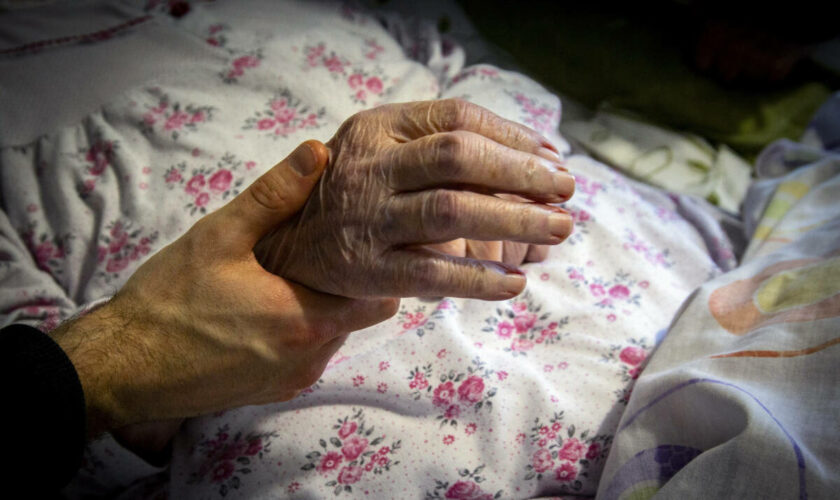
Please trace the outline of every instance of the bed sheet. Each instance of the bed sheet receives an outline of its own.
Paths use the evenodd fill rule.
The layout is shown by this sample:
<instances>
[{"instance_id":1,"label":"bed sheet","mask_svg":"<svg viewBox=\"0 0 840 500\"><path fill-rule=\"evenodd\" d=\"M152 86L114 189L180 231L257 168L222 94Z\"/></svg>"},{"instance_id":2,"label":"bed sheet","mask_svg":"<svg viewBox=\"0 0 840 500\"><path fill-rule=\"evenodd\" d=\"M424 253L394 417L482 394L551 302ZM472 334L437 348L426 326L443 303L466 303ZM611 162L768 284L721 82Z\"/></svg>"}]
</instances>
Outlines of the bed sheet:
<instances>
[{"instance_id":1,"label":"bed sheet","mask_svg":"<svg viewBox=\"0 0 840 500\"><path fill-rule=\"evenodd\" d=\"M719 274L730 253L725 234L695 224L699 214L687 200L632 181L590 158L570 155L566 164L577 179L577 196L567 205L576 218L576 233L543 263L524 266L530 283L521 297L498 303L444 298L404 300L396 318L353 335L335 356L321 380L295 400L281 404L242 408L190 420L176 439L170 468L162 470L148 465L106 436L89 447L82 472L66 492L70 497L101 496L196 498L321 498L327 496L390 498L518 498L565 494L593 495L633 383L683 299L700 284ZM178 236L203 214L223 204L300 142L309 137L326 140L352 112L389 102L460 96L541 131L563 151L568 147L556 131L562 114L559 99L526 76L487 65L463 66L463 51L439 35L432 25L405 26L398 40L376 18L346 3L193 2L188 14L174 21L153 1L124 13L151 18L113 40L59 47L6 62L33 65L65 51L86 64L64 82L92 81L119 70L119 60L97 65L94 47L167 33L201 45L185 67L162 68L153 77L103 98L92 110L64 110L62 116L82 113L73 124L47 125L32 141L4 144L0 150L1 208L0 222L0 273L2 322L30 322L47 329L89 305L108 298L148 256ZM125 57L157 57L148 49Z\"/></svg>"},{"instance_id":2,"label":"bed sheet","mask_svg":"<svg viewBox=\"0 0 840 500\"><path fill-rule=\"evenodd\" d=\"M634 396L623 415L598 493L598 498L833 498L840 487L840 453L836 445L840 432L840 211L840 93L821 108L801 144L785 140L772 144L760 155L756 167L763 178L752 185L744 208L745 222L752 236L740 267L708 282L696 291L678 313L668 333L634 388Z\"/></svg>"}]
</instances>

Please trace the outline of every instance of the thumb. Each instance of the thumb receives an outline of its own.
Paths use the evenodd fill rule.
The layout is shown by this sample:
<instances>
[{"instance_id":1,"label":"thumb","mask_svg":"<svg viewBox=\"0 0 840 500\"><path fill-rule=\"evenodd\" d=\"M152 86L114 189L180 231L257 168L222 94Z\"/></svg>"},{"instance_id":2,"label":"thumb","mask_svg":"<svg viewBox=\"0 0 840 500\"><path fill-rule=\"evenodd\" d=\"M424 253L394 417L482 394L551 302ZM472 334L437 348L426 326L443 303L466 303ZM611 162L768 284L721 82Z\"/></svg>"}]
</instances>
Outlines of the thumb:
<instances>
[{"instance_id":1,"label":"thumb","mask_svg":"<svg viewBox=\"0 0 840 500\"><path fill-rule=\"evenodd\" d=\"M229 219L229 227L236 232L237 243L243 245L250 251L259 240L279 224L294 215L305 203L327 164L329 153L325 145L318 140L308 140L300 145L288 156L251 184L248 188L220 210L222 216Z\"/></svg>"}]
</instances>

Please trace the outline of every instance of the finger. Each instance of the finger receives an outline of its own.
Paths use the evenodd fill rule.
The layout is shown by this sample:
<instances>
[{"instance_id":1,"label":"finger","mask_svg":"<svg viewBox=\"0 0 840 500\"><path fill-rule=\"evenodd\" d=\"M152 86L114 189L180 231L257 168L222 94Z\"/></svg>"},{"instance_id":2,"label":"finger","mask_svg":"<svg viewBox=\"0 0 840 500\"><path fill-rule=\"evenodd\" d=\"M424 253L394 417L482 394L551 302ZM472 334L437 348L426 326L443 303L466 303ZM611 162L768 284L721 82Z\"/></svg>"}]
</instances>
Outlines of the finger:
<instances>
[{"instance_id":1,"label":"finger","mask_svg":"<svg viewBox=\"0 0 840 500\"><path fill-rule=\"evenodd\" d=\"M430 135L393 148L389 162L389 182L392 188L401 191L414 191L436 187L470 185L494 192L514 193L536 200L547 202L564 202L574 194L575 180L560 163L548 160L540 156L507 147L475 133L467 131L455 131Z\"/></svg>"},{"instance_id":2,"label":"finger","mask_svg":"<svg viewBox=\"0 0 840 500\"><path fill-rule=\"evenodd\" d=\"M548 257L549 247L544 245L529 245L528 250L525 257L525 262L542 262Z\"/></svg>"},{"instance_id":3,"label":"finger","mask_svg":"<svg viewBox=\"0 0 840 500\"><path fill-rule=\"evenodd\" d=\"M292 285L297 301L301 306L301 312L320 334L316 344L324 345L333 339L346 334L372 326L386 320L396 314L399 306L399 300L394 298L360 299L352 299L318 292L299 285Z\"/></svg>"},{"instance_id":4,"label":"finger","mask_svg":"<svg viewBox=\"0 0 840 500\"><path fill-rule=\"evenodd\" d=\"M421 248L394 250L384 258L382 266L375 277L377 281L377 288L389 295L406 297L419 296L441 296L474 298L488 300L503 300L511 298L521 293L527 283L523 273L517 269L495 262L455 257L431 251Z\"/></svg>"},{"instance_id":5,"label":"finger","mask_svg":"<svg viewBox=\"0 0 840 500\"><path fill-rule=\"evenodd\" d=\"M401 105L399 119L392 125L410 140L437 133L461 130L474 132L513 149L535 154L541 150L545 150L560 159L556 149L545 137L528 127L503 118L484 108L461 99L447 99L443 100L426 101Z\"/></svg>"},{"instance_id":6,"label":"finger","mask_svg":"<svg viewBox=\"0 0 840 500\"><path fill-rule=\"evenodd\" d=\"M382 237L394 244L418 244L442 242L458 238L465 238L489 241L496 240L506 240L544 244L559 244L571 233L573 223L571 217L565 210L548 205L511 201L472 192L438 189L398 195L392 198L384 208L387 219L401 223L386 224Z\"/></svg>"},{"instance_id":7,"label":"finger","mask_svg":"<svg viewBox=\"0 0 840 500\"><path fill-rule=\"evenodd\" d=\"M503 242L499 241L490 241L466 240L466 257L482 260L488 260L502 262L503 252ZM515 263L514 267L520 263Z\"/></svg>"},{"instance_id":8,"label":"finger","mask_svg":"<svg viewBox=\"0 0 840 500\"><path fill-rule=\"evenodd\" d=\"M502 243L502 262L508 265L517 266L521 265L524 261L530 245L523 243L507 241Z\"/></svg>"},{"instance_id":9,"label":"finger","mask_svg":"<svg viewBox=\"0 0 840 500\"><path fill-rule=\"evenodd\" d=\"M445 242L427 245L423 245L428 249L439 252L458 257L463 257L467 255L468 242L461 238Z\"/></svg>"},{"instance_id":10,"label":"finger","mask_svg":"<svg viewBox=\"0 0 840 500\"><path fill-rule=\"evenodd\" d=\"M300 145L287 157L259 178L229 203L217 212L216 216L235 236L234 240L240 248L249 252L260 239L280 223L295 214L304 204L327 164L329 155L325 146L320 141L310 140Z\"/></svg>"}]
</instances>

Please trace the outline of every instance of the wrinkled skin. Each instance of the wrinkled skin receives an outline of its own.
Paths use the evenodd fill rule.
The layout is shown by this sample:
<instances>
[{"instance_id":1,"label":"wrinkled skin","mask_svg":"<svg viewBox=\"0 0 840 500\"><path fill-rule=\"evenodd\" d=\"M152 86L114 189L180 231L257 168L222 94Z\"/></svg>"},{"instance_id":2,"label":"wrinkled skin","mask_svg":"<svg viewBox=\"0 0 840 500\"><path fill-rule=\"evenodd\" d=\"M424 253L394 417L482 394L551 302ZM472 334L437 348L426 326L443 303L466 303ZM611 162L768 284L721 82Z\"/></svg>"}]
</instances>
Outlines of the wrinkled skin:
<instances>
[{"instance_id":1,"label":"wrinkled skin","mask_svg":"<svg viewBox=\"0 0 840 500\"><path fill-rule=\"evenodd\" d=\"M316 190L298 217L279 226L255 247L255 256L268 271L321 291L354 298L373 297L446 296L501 300L518 295L526 284L522 272L493 260L518 264L530 253L534 261L544 256L544 249L529 250L528 245L553 245L562 242L572 231L572 219L566 211L548 204L566 201L574 192L574 179L566 172L547 140L531 129L503 119L481 107L457 99L389 105L361 112L348 119L328 143L331 161ZM507 252L519 254L505 258L503 241L519 242ZM448 242L445 246L423 246Z\"/></svg>"}]
</instances>

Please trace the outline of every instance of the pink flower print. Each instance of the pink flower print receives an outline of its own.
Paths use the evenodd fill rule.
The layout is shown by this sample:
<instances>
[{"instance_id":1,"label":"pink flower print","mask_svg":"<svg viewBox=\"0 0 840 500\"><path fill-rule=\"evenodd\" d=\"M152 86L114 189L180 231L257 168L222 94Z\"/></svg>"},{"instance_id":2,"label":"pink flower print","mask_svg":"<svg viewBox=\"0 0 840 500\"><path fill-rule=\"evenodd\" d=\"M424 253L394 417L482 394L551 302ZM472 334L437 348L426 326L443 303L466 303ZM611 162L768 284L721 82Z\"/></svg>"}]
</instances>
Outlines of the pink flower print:
<instances>
[{"instance_id":1,"label":"pink flower print","mask_svg":"<svg viewBox=\"0 0 840 500\"><path fill-rule=\"evenodd\" d=\"M549 427L542 425L538 431L540 435L544 435L548 434L549 431L550 433Z\"/></svg>"},{"instance_id":2,"label":"pink flower print","mask_svg":"<svg viewBox=\"0 0 840 500\"><path fill-rule=\"evenodd\" d=\"M97 263L99 263L103 262L108 253L108 249L102 246L98 246L97 251Z\"/></svg>"},{"instance_id":3,"label":"pink flower print","mask_svg":"<svg viewBox=\"0 0 840 500\"><path fill-rule=\"evenodd\" d=\"M629 370L628 369L628 374L631 378L632 379L637 379L641 372L640 367L635 367Z\"/></svg>"},{"instance_id":4,"label":"pink flower print","mask_svg":"<svg viewBox=\"0 0 840 500\"><path fill-rule=\"evenodd\" d=\"M337 73L342 73L344 70L344 64L338 56L334 55L324 60L324 65L330 72Z\"/></svg>"},{"instance_id":5,"label":"pink flower print","mask_svg":"<svg viewBox=\"0 0 840 500\"><path fill-rule=\"evenodd\" d=\"M295 481L288 485L287 492L291 494L297 492L300 488L301 484Z\"/></svg>"},{"instance_id":6,"label":"pink flower print","mask_svg":"<svg viewBox=\"0 0 840 500\"><path fill-rule=\"evenodd\" d=\"M108 263L105 266L105 270L110 273L117 273L125 269L128 265L128 259L112 258L114 259L108 259Z\"/></svg>"},{"instance_id":7,"label":"pink flower print","mask_svg":"<svg viewBox=\"0 0 840 500\"><path fill-rule=\"evenodd\" d=\"M485 494L475 482L467 480L460 480L451 486L446 492L444 496L446 499L459 500L477 500Z\"/></svg>"},{"instance_id":8,"label":"pink flower print","mask_svg":"<svg viewBox=\"0 0 840 500\"><path fill-rule=\"evenodd\" d=\"M454 399L456 391L452 381L448 381L441 384L434 390L433 403L436 406L441 407L449 405Z\"/></svg>"},{"instance_id":9,"label":"pink flower print","mask_svg":"<svg viewBox=\"0 0 840 500\"><path fill-rule=\"evenodd\" d=\"M175 169L171 169L167 174L164 180L168 183L172 183L180 181L182 177L179 171Z\"/></svg>"},{"instance_id":10,"label":"pink flower print","mask_svg":"<svg viewBox=\"0 0 840 500\"><path fill-rule=\"evenodd\" d=\"M381 382L380 382L377 386L377 392L382 393L388 392L387 391L388 386L387 383Z\"/></svg>"},{"instance_id":11,"label":"pink flower print","mask_svg":"<svg viewBox=\"0 0 840 500\"><path fill-rule=\"evenodd\" d=\"M586 453L586 458L589 460L594 460L600 456L601 449L600 444L596 443L591 443Z\"/></svg>"},{"instance_id":12,"label":"pink flower print","mask_svg":"<svg viewBox=\"0 0 840 500\"><path fill-rule=\"evenodd\" d=\"M213 46L219 46L220 42L217 39L210 37L206 39L206 41L207 43Z\"/></svg>"},{"instance_id":13,"label":"pink flower print","mask_svg":"<svg viewBox=\"0 0 840 500\"><path fill-rule=\"evenodd\" d=\"M349 422L344 422L338 431L338 436L342 439L346 438L355 432L358 427L356 423L352 421L347 421Z\"/></svg>"},{"instance_id":14,"label":"pink flower print","mask_svg":"<svg viewBox=\"0 0 840 500\"><path fill-rule=\"evenodd\" d=\"M473 375L469 377L459 386L458 390L459 400L464 402L475 403L481 400L483 392L485 387L483 379L481 377Z\"/></svg>"},{"instance_id":15,"label":"pink flower print","mask_svg":"<svg viewBox=\"0 0 840 500\"><path fill-rule=\"evenodd\" d=\"M567 369L569 365L568 362L563 361L559 363L558 363L557 367L562 370L563 370Z\"/></svg>"},{"instance_id":16,"label":"pink flower print","mask_svg":"<svg viewBox=\"0 0 840 500\"><path fill-rule=\"evenodd\" d=\"M181 111L177 111L168 117L168 118L164 126L164 130L177 130L187 123L191 116L185 112Z\"/></svg>"},{"instance_id":17,"label":"pink flower print","mask_svg":"<svg viewBox=\"0 0 840 500\"><path fill-rule=\"evenodd\" d=\"M155 124L157 120L153 113L150 112L143 115L143 120L146 125L151 126Z\"/></svg>"},{"instance_id":18,"label":"pink flower print","mask_svg":"<svg viewBox=\"0 0 840 500\"><path fill-rule=\"evenodd\" d=\"M119 252L125 245L128 241L128 234L124 232L120 232L115 235L109 244L108 251L112 254Z\"/></svg>"},{"instance_id":19,"label":"pink flower print","mask_svg":"<svg viewBox=\"0 0 840 500\"><path fill-rule=\"evenodd\" d=\"M455 439L456 438L452 435L448 435L444 437L442 441L445 445L449 445L453 443Z\"/></svg>"},{"instance_id":20,"label":"pink flower print","mask_svg":"<svg viewBox=\"0 0 840 500\"><path fill-rule=\"evenodd\" d=\"M617 319L616 315L611 313L612 314L607 315L607 320L611 322L613 322Z\"/></svg>"},{"instance_id":21,"label":"pink flower print","mask_svg":"<svg viewBox=\"0 0 840 500\"><path fill-rule=\"evenodd\" d=\"M356 387L363 385L365 381L365 377L362 375L358 375L353 377L352 382L353 382L353 386Z\"/></svg>"},{"instance_id":22,"label":"pink flower print","mask_svg":"<svg viewBox=\"0 0 840 500\"><path fill-rule=\"evenodd\" d=\"M318 472L323 474L330 471L335 470L340 464L343 459L342 455L340 453L333 451L328 451L322 458L317 468Z\"/></svg>"},{"instance_id":23,"label":"pink flower print","mask_svg":"<svg viewBox=\"0 0 840 500\"><path fill-rule=\"evenodd\" d=\"M99 141L90 147L85 157L85 160L94 164L89 168L89 174L96 176L101 175L105 169L111 162L113 154L113 147L111 141Z\"/></svg>"},{"instance_id":24,"label":"pink flower print","mask_svg":"<svg viewBox=\"0 0 840 500\"><path fill-rule=\"evenodd\" d=\"M446 357L447 352L446 349L440 349L436 355L438 359L442 359Z\"/></svg>"},{"instance_id":25,"label":"pink flower print","mask_svg":"<svg viewBox=\"0 0 840 500\"><path fill-rule=\"evenodd\" d=\"M365 99L366 98L366 94L364 90L358 90L355 95L356 99L361 101Z\"/></svg>"},{"instance_id":26,"label":"pink flower print","mask_svg":"<svg viewBox=\"0 0 840 500\"><path fill-rule=\"evenodd\" d=\"M505 371L500 371L498 372L497 373L497 377L499 381L502 381L506 379L508 375L509 374Z\"/></svg>"},{"instance_id":27,"label":"pink flower print","mask_svg":"<svg viewBox=\"0 0 840 500\"><path fill-rule=\"evenodd\" d=\"M515 326L509 322L505 321L498 324L497 329L497 336L504 338L509 338L513 332Z\"/></svg>"},{"instance_id":28,"label":"pink flower print","mask_svg":"<svg viewBox=\"0 0 840 500\"><path fill-rule=\"evenodd\" d=\"M364 79L363 75L358 73L353 73L348 79L348 84L352 89L356 89L364 84Z\"/></svg>"},{"instance_id":29,"label":"pink flower print","mask_svg":"<svg viewBox=\"0 0 840 500\"><path fill-rule=\"evenodd\" d=\"M390 363L387 361L381 361L379 364L379 371L383 371L388 369L390 367Z\"/></svg>"},{"instance_id":30,"label":"pink flower print","mask_svg":"<svg viewBox=\"0 0 840 500\"><path fill-rule=\"evenodd\" d=\"M410 388L420 390L427 388L429 384L425 378L424 373L418 372L410 383L409 386Z\"/></svg>"},{"instance_id":31,"label":"pink flower print","mask_svg":"<svg viewBox=\"0 0 840 500\"><path fill-rule=\"evenodd\" d=\"M261 437L258 437L250 441L249 441L247 449L243 453L248 456L252 456L256 455L263 449Z\"/></svg>"},{"instance_id":32,"label":"pink flower print","mask_svg":"<svg viewBox=\"0 0 840 500\"><path fill-rule=\"evenodd\" d=\"M547 439L543 438L538 441L538 446L543 447L545 447L546 446L548 442Z\"/></svg>"},{"instance_id":33,"label":"pink flower print","mask_svg":"<svg viewBox=\"0 0 840 500\"><path fill-rule=\"evenodd\" d=\"M197 174L190 179L187 183L185 187L185 192L192 195L197 195L205 185L205 177L201 174Z\"/></svg>"},{"instance_id":34,"label":"pink flower print","mask_svg":"<svg viewBox=\"0 0 840 500\"><path fill-rule=\"evenodd\" d=\"M591 284L589 288L591 293L594 297L600 297L605 296L606 292L603 286L599 284Z\"/></svg>"},{"instance_id":35,"label":"pink flower print","mask_svg":"<svg viewBox=\"0 0 840 500\"><path fill-rule=\"evenodd\" d=\"M469 423L465 428L465 434L467 435L471 435L475 433L477 429L477 424L475 423Z\"/></svg>"},{"instance_id":36,"label":"pink flower print","mask_svg":"<svg viewBox=\"0 0 840 500\"><path fill-rule=\"evenodd\" d=\"M344 446L340 449L346 460L351 461L358 457L368 446L368 440L355 435L344 441Z\"/></svg>"},{"instance_id":37,"label":"pink flower print","mask_svg":"<svg viewBox=\"0 0 840 500\"><path fill-rule=\"evenodd\" d=\"M532 313L524 313L526 314L517 315L514 319L514 323L518 333L524 333L531 329L536 321L536 315Z\"/></svg>"},{"instance_id":38,"label":"pink flower print","mask_svg":"<svg viewBox=\"0 0 840 500\"><path fill-rule=\"evenodd\" d=\"M378 457L377 462L378 465L383 466L387 465L390 461L387 457L381 456L382 457Z\"/></svg>"},{"instance_id":39,"label":"pink flower print","mask_svg":"<svg viewBox=\"0 0 840 500\"><path fill-rule=\"evenodd\" d=\"M629 297L630 293L629 289L623 285L618 284L613 286L609 289L609 295L614 298L620 300L626 299Z\"/></svg>"},{"instance_id":40,"label":"pink flower print","mask_svg":"<svg viewBox=\"0 0 840 500\"><path fill-rule=\"evenodd\" d=\"M453 419L457 418L460 414L461 408L457 405L450 405L446 410L443 416L447 419Z\"/></svg>"},{"instance_id":41,"label":"pink flower print","mask_svg":"<svg viewBox=\"0 0 840 500\"><path fill-rule=\"evenodd\" d=\"M585 446L577 438L571 438L565 442L562 448L558 453L558 457L562 459L572 461L574 462L580 459L584 455Z\"/></svg>"},{"instance_id":42,"label":"pink flower print","mask_svg":"<svg viewBox=\"0 0 840 500\"><path fill-rule=\"evenodd\" d=\"M201 207L206 206L209 201L209 194L205 192L201 192L195 199L195 204L197 207Z\"/></svg>"},{"instance_id":43,"label":"pink flower print","mask_svg":"<svg viewBox=\"0 0 840 500\"><path fill-rule=\"evenodd\" d=\"M190 119L190 123L199 123L204 121L205 120L205 116L203 111L198 111L194 113L193 113Z\"/></svg>"},{"instance_id":44,"label":"pink flower print","mask_svg":"<svg viewBox=\"0 0 840 500\"><path fill-rule=\"evenodd\" d=\"M373 77L368 78L365 84L366 88L373 94L380 94L383 89L383 84L379 77L371 76Z\"/></svg>"},{"instance_id":45,"label":"pink flower print","mask_svg":"<svg viewBox=\"0 0 840 500\"><path fill-rule=\"evenodd\" d=\"M643 348L635 346L627 346L620 352L619 357L623 362L632 366L636 366L640 364L646 357L646 352Z\"/></svg>"},{"instance_id":46,"label":"pink flower print","mask_svg":"<svg viewBox=\"0 0 840 500\"><path fill-rule=\"evenodd\" d=\"M542 473L554 467L554 462L551 456L551 452L545 448L541 448L535 452L532 458L532 463L534 470L538 473Z\"/></svg>"},{"instance_id":47,"label":"pink flower print","mask_svg":"<svg viewBox=\"0 0 840 500\"><path fill-rule=\"evenodd\" d=\"M532 349L535 343L526 338L517 338L512 342L511 347L511 351L528 351Z\"/></svg>"},{"instance_id":48,"label":"pink flower print","mask_svg":"<svg viewBox=\"0 0 840 500\"><path fill-rule=\"evenodd\" d=\"M570 462L563 462L555 471L555 479L559 481L566 482L571 482L576 478L577 474L577 468Z\"/></svg>"},{"instance_id":49,"label":"pink flower print","mask_svg":"<svg viewBox=\"0 0 840 500\"><path fill-rule=\"evenodd\" d=\"M374 469L375 464L372 460L366 464L364 468L364 470L368 472Z\"/></svg>"},{"instance_id":50,"label":"pink flower print","mask_svg":"<svg viewBox=\"0 0 840 500\"><path fill-rule=\"evenodd\" d=\"M221 169L210 177L208 184L210 189L217 192L223 192L227 190L230 185L232 178L232 174L229 170L225 169Z\"/></svg>"},{"instance_id":51,"label":"pink flower print","mask_svg":"<svg viewBox=\"0 0 840 500\"><path fill-rule=\"evenodd\" d=\"M585 277L580 273L576 270L572 270L569 275L569 278L573 280L581 280L581 281L585 280Z\"/></svg>"},{"instance_id":52,"label":"pink flower print","mask_svg":"<svg viewBox=\"0 0 840 500\"><path fill-rule=\"evenodd\" d=\"M279 98L281 99L276 99L271 101L270 103L270 107L272 110L276 112L286 108L286 107L288 103L287 99L283 98Z\"/></svg>"},{"instance_id":53,"label":"pink flower print","mask_svg":"<svg viewBox=\"0 0 840 500\"><path fill-rule=\"evenodd\" d=\"M527 436L523 433L518 433L515 439L516 439L517 443L523 444Z\"/></svg>"},{"instance_id":54,"label":"pink flower print","mask_svg":"<svg viewBox=\"0 0 840 500\"><path fill-rule=\"evenodd\" d=\"M339 474L338 479L339 484L352 484L358 482L364 472L362 468L357 466L346 466L348 467L343 467Z\"/></svg>"},{"instance_id":55,"label":"pink flower print","mask_svg":"<svg viewBox=\"0 0 840 500\"><path fill-rule=\"evenodd\" d=\"M37 266L42 269L48 269L48 265L49 261L52 257L55 249L50 241L45 241L37 246L35 250L35 255Z\"/></svg>"},{"instance_id":56,"label":"pink flower print","mask_svg":"<svg viewBox=\"0 0 840 500\"><path fill-rule=\"evenodd\" d=\"M245 163L245 166L248 171L249 170L253 169L256 165L257 164L253 161L249 161Z\"/></svg>"},{"instance_id":57,"label":"pink flower print","mask_svg":"<svg viewBox=\"0 0 840 500\"><path fill-rule=\"evenodd\" d=\"M585 222L591 219L591 215L585 210L582 209L575 213L575 214L577 221L581 222Z\"/></svg>"},{"instance_id":58,"label":"pink flower print","mask_svg":"<svg viewBox=\"0 0 840 500\"><path fill-rule=\"evenodd\" d=\"M225 480L229 478L233 473L235 469L234 463L231 461L223 461L218 464L214 469L212 473L212 482L220 482Z\"/></svg>"},{"instance_id":59,"label":"pink flower print","mask_svg":"<svg viewBox=\"0 0 840 500\"><path fill-rule=\"evenodd\" d=\"M286 124L290 122L295 118L296 114L295 110L291 108L285 108L275 112L275 117L276 121L280 124Z\"/></svg>"},{"instance_id":60,"label":"pink flower print","mask_svg":"<svg viewBox=\"0 0 840 500\"><path fill-rule=\"evenodd\" d=\"M559 422L554 422L551 427L551 430L554 431L558 431L562 428L562 424Z\"/></svg>"},{"instance_id":61,"label":"pink flower print","mask_svg":"<svg viewBox=\"0 0 840 500\"><path fill-rule=\"evenodd\" d=\"M271 118L266 118L262 119L257 122L257 126L258 130L266 130L272 128L275 124L275 120Z\"/></svg>"},{"instance_id":62,"label":"pink flower print","mask_svg":"<svg viewBox=\"0 0 840 500\"><path fill-rule=\"evenodd\" d=\"M260 60L256 57L251 55L247 55L238 58L233 61L234 68L251 68L259 66Z\"/></svg>"},{"instance_id":63,"label":"pink flower print","mask_svg":"<svg viewBox=\"0 0 840 500\"><path fill-rule=\"evenodd\" d=\"M525 312L527 309L527 304L523 302L516 302L511 306L515 314L519 314Z\"/></svg>"},{"instance_id":64,"label":"pink flower print","mask_svg":"<svg viewBox=\"0 0 840 500\"><path fill-rule=\"evenodd\" d=\"M641 288L646 289L649 287L649 282L645 280L640 282L639 285Z\"/></svg>"}]
</instances>

